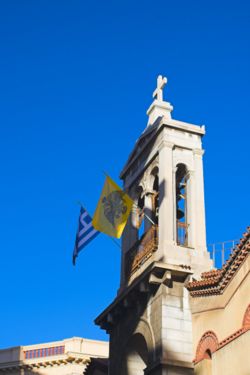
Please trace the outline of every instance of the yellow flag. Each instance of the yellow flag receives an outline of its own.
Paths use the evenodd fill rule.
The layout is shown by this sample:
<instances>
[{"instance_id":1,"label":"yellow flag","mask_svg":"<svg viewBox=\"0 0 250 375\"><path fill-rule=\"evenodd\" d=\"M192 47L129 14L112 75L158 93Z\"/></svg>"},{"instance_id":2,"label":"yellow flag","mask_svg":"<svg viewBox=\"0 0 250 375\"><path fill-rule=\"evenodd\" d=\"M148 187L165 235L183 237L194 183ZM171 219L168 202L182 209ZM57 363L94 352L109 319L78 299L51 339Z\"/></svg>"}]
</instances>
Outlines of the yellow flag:
<instances>
[{"instance_id":1,"label":"yellow flag","mask_svg":"<svg viewBox=\"0 0 250 375\"><path fill-rule=\"evenodd\" d=\"M124 192L122 190L111 178L107 176L105 182L100 199L99 200L92 222L93 225L96 230L103 232L113 237L120 238L121 236L131 210L133 203L132 199Z\"/></svg>"}]
</instances>

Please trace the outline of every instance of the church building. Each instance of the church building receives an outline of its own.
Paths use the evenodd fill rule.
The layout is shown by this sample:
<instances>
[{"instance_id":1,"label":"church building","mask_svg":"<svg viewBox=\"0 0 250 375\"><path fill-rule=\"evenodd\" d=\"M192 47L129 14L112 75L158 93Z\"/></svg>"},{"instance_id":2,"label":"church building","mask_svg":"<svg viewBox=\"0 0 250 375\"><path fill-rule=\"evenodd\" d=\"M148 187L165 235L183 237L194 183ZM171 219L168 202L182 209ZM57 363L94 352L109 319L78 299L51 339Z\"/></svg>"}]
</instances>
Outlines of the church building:
<instances>
[{"instance_id":1,"label":"church building","mask_svg":"<svg viewBox=\"0 0 250 375\"><path fill-rule=\"evenodd\" d=\"M110 337L109 375L187 375L195 373L201 375L250 374L250 361L247 355L250 347L249 320L250 322L249 230L232 253L230 258L221 270L212 270L213 265L207 250L206 235L203 172L203 156L202 139L205 134L205 127L172 119L172 105L163 99L163 89L167 82L166 78L158 76L156 89L153 94L153 102L147 111L148 121L146 128L137 141L121 173L125 191L134 201L132 213L123 234L120 285L117 296L113 302L96 318L95 323L108 332Z\"/></svg>"},{"instance_id":2,"label":"church building","mask_svg":"<svg viewBox=\"0 0 250 375\"><path fill-rule=\"evenodd\" d=\"M250 374L250 360L249 356L250 344L250 258L250 227L248 227L241 240L232 252L230 257L224 265L222 269L202 273L200 280L188 282L186 286L189 291L192 309L193 333L193 340L195 373L208 375L233 374L245 375Z\"/></svg>"}]
</instances>

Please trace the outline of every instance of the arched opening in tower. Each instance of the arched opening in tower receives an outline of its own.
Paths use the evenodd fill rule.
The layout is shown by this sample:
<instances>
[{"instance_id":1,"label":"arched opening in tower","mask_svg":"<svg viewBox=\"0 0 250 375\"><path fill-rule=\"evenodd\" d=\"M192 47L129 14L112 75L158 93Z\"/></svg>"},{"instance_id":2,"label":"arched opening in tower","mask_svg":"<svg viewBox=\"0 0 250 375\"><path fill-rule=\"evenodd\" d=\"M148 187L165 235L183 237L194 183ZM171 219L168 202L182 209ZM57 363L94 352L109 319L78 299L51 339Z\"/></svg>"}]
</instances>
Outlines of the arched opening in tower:
<instances>
[{"instance_id":1,"label":"arched opening in tower","mask_svg":"<svg viewBox=\"0 0 250 375\"><path fill-rule=\"evenodd\" d=\"M142 375L145 373L144 371L148 364L148 350L146 342L144 338L141 334L137 333L137 334L133 335L127 344L126 351L123 358L121 369L121 375Z\"/></svg>"},{"instance_id":2,"label":"arched opening in tower","mask_svg":"<svg viewBox=\"0 0 250 375\"><path fill-rule=\"evenodd\" d=\"M158 171L158 167L156 167L152 172L153 179L152 194L152 220L154 223L154 224L158 225L159 207L159 182Z\"/></svg>"},{"instance_id":3,"label":"arched opening in tower","mask_svg":"<svg viewBox=\"0 0 250 375\"><path fill-rule=\"evenodd\" d=\"M187 167L183 164L178 164L176 172L176 228L177 244L180 246L188 246L188 233L187 212L187 194L188 174Z\"/></svg>"},{"instance_id":4,"label":"arched opening in tower","mask_svg":"<svg viewBox=\"0 0 250 375\"><path fill-rule=\"evenodd\" d=\"M145 207L145 197L143 194L143 192L141 188L140 194L138 200L138 221L137 225L138 231L138 238L140 239L143 235L145 231L145 217L144 213Z\"/></svg>"}]
</instances>

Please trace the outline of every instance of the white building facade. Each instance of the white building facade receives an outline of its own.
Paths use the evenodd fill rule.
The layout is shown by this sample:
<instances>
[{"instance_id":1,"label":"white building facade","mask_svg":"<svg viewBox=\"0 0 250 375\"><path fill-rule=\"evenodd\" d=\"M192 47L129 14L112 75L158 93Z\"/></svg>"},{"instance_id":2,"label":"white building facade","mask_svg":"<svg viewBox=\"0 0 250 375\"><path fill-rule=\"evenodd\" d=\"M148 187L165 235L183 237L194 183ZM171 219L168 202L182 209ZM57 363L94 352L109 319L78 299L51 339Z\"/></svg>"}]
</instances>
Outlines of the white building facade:
<instances>
[{"instance_id":1,"label":"white building facade","mask_svg":"<svg viewBox=\"0 0 250 375\"><path fill-rule=\"evenodd\" d=\"M93 359L97 358L102 359L107 359L108 355L108 342L90 340L77 337L74 337L66 340L26 346L21 346L0 350L0 374L21 375L33 375L37 374L44 375L81 375L86 373L88 367Z\"/></svg>"}]
</instances>

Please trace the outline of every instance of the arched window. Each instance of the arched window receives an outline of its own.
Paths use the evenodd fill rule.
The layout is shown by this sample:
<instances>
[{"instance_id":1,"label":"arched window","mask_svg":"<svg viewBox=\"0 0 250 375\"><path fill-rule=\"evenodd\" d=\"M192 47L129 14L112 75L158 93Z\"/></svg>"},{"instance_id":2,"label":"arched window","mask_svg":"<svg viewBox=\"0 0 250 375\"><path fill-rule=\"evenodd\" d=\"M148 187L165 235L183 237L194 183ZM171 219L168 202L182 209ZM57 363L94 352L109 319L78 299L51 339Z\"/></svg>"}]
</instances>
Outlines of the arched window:
<instances>
[{"instance_id":1,"label":"arched window","mask_svg":"<svg viewBox=\"0 0 250 375\"><path fill-rule=\"evenodd\" d=\"M137 228L137 239L141 239L145 233L149 233L148 232L154 224L158 224L159 206L159 186L158 167L154 167L151 172L147 176L146 181L136 187L135 192L136 197L135 202L136 214L132 217L137 218L133 222L134 227Z\"/></svg>"},{"instance_id":2,"label":"arched window","mask_svg":"<svg viewBox=\"0 0 250 375\"><path fill-rule=\"evenodd\" d=\"M138 237L140 239L142 237L145 231L145 218L144 213L145 201L145 197L143 193L143 191L141 187L139 187L138 189L138 193L137 210L137 219Z\"/></svg>"},{"instance_id":3,"label":"arched window","mask_svg":"<svg viewBox=\"0 0 250 375\"><path fill-rule=\"evenodd\" d=\"M181 246L188 246L188 233L187 212L187 192L188 174L187 167L183 164L178 164L176 171L176 224L177 244Z\"/></svg>"},{"instance_id":4,"label":"arched window","mask_svg":"<svg viewBox=\"0 0 250 375\"><path fill-rule=\"evenodd\" d=\"M158 167L155 167L151 173L152 177L153 177L152 192L152 221L156 224L158 224L159 208L159 182L158 171Z\"/></svg>"}]
</instances>

